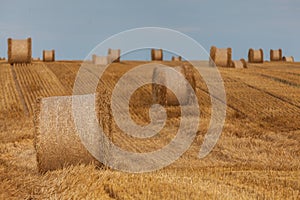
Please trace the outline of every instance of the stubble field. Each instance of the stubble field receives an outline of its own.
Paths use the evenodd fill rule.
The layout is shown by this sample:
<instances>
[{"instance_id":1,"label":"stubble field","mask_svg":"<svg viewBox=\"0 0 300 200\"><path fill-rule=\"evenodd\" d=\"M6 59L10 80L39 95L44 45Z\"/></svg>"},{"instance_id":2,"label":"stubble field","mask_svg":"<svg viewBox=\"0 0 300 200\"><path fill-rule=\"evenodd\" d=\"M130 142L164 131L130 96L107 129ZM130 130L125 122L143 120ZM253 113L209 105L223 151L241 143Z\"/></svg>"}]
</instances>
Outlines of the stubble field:
<instances>
[{"instance_id":1,"label":"stubble field","mask_svg":"<svg viewBox=\"0 0 300 200\"><path fill-rule=\"evenodd\" d=\"M197 156L209 123L211 106L207 88L201 77L197 73L196 89L201 115L201 121L196 139L186 153L179 159L171 165L165 168L151 173L131 174L97 167L92 164L67 167L42 174L38 172L35 149L33 144L34 136L33 116L35 108L36 99L43 97L72 95L73 84L81 64L79 61L61 61L48 63L40 62L34 62L30 65L16 65L12 66L0 60L0 199L16 198L37 199L51 198L56 199L86 198L91 199L214 199L300 199L300 63L288 63L278 62L259 64L249 64L249 69L239 69L219 68L225 85L227 100L227 114L224 129L218 143L210 154L203 159L199 160ZM160 148L170 142L180 123L179 110L175 107L167 108L168 116L166 125L158 136L144 141L124 136L115 124L114 131L114 142L121 147L128 150L138 152L145 149L148 151ZM144 125L149 123L148 109L151 105L151 85L146 85L135 92L130 101L130 111L132 119L138 124ZM129 70L147 62L137 61L123 61L119 63L113 63L105 73L102 79L110 93L120 77ZM162 63L174 67L180 63L167 61ZM82 85L89 85L88 81Z\"/></svg>"}]
</instances>

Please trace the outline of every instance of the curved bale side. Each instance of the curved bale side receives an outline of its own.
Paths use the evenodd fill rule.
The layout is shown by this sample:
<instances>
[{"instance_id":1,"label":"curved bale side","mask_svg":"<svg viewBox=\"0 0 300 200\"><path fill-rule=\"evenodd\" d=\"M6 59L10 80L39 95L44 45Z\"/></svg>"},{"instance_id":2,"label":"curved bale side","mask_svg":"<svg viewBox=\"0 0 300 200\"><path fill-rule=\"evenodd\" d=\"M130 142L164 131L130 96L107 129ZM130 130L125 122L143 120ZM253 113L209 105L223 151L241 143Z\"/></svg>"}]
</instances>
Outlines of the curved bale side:
<instances>
[{"instance_id":1,"label":"curved bale side","mask_svg":"<svg viewBox=\"0 0 300 200\"><path fill-rule=\"evenodd\" d=\"M294 62L294 57L292 56L284 56L283 59L284 62Z\"/></svg>"},{"instance_id":2,"label":"curved bale side","mask_svg":"<svg viewBox=\"0 0 300 200\"><path fill-rule=\"evenodd\" d=\"M230 48L218 48L214 46L212 46L210 50L210 61L209 59L210 66L230 67L231 67L232 61L232 49Z\"/></svg>"},{"instance_id":3,"label":"curved bale side","mask_svg":"<svg viewBox=\"0 0 300 200\"><path fill-rule=\"evenodd\" d=\"M8 63L12 64L19 63L31 63L32 59L32 42L31 38L29 38L22 40L17 40L10 38L8 38Z\"/></svg>"},{"instance_id":4,"label":"curved bale side","mask_svg":"<svg viewBox=\"0 0 300 200\"><path fill-rule=\"evenodd\" d=\"M105 65L109 64L109 61L108 56L98 56L94 54L93 56L92 54L92 60L93 64L98 65Z\"/></svg>"},{"instance_id":5,"label":"curved bale side","mask_svg":"<svg viewBox=\"0 0 300 200\"><path fill-rule=\"evenodd\" d=\"M248 62L251 63L263 63L264 61L264 56L263 51L262 49L256 50L255 50L251 48L250 47L248 54Z\"/></svg>"},{"instance_id":6,"label":"curved bale side","mask_svg":"<svg viewBox=\"0 0 300 200\"><path fill-rule=\"evenodd\" d=\"M172 61L182 61L182 57L180 56L172 56Z\"/></svg>"},{"instance_id":7,"label":"curved bale side","mask_svg":"<svg viewBox=\"0 0 300 200\"><path fill-rule=\"evenodd\" d=\"M113 49L109 48L108 51L108 57L111 63L112 62L120 62L121 50L119 49Z\"/></svg>"},{"instance_id":8,"label":"curved bale side","mask_svg":"<svg viewBox=\"0 0 300 200\"><path fill-rule=\"evenodd\" d=\"M43 50L43 62L54 62L55 60L55 50Z\"/></svg>"},{"instance_id":9,"label":"curved bale side","mask_svg":"<svg viewBox=\"0 0 300 200\"><path fill-rule=\"evenodd\" d=\"M275 50L271 49L270 52L270 61L282 61L282 49Z\"/></svg>"},{"instance_id":10,"label":"curved bale side","mask_svg":"<svg viewBox=\"0 0 300 200\"><path fill-rule=\"evenodd\" d=\"M163 61L163 50L161 49L151 49L151 60L154 61Z\"/></svg>"},{"instance_id":11,"label":"curved bale side","mask_svg":"<svg viewBox=\"0 0 300 200\"><path fill-rule=\"evenodd\" d=\"M178 98L183 101L185 105L189 104L190 100L190 96L191 92L187 86L184 81L174 79L174 77L178 76L176 72L175 71L171 71L171 69L158 67L154 69L152 79L153 82L152 87L152 96L154 103L156 103L167 106L178 106L179 102L177 98L173 92L166 87L166 85L168 85L176 88L176 92L179 94ZM193 70L192 67L191 67L184 65L183 66L179 66L172 68L174 69L178 72L182 73L185 78L191 86L194 91L196 87L196 83ZM162 84L157 84L160 83Z\"/></svg>"},{"instance_id":12,"label":"curved bale side","mask_svg":"<svg viewBox=\"0 0 300 200\"><path fill-rule=\"evenodd\" d=\"M236 68L247 68L247 64L245 60L246 59L241 59L239 60L233 60L232 63L231 67Z\"/></svg>"},{"instance_id":13,"label":"curved bale side","mask_svg":"<svg viewBox=\"0 0 300 200\"><path fill-rule=\"evenodd\" d=\"M61 169L66 166L82 164L89 164L93 163L98 166L104 166L100 162L95 159L88 151L83 144L78 134L74 121L72 107L72 98L82 98L82 103L80 106L80 113L85 114L84 110L86 109L90 101L95 99L90 95L83 95L79 96L69 96L51 97L39 99L37 103L34 117L35 131L34 146L35 146L37 162L39 172L44 173L51 170ZM104 132L111 131L111 115L107 114L107 110L102 110L107 118L101 118L100 120L104 127ZM96 99L97 104L103 104L95 106L100 109L104 106L103 101L97 94ZM111 159L108 155L103 155L107 159ZM100 111L97 112L98 118L100 117ZM107 145L102 143L100 144Z\"/></svg>"}]
</instances>

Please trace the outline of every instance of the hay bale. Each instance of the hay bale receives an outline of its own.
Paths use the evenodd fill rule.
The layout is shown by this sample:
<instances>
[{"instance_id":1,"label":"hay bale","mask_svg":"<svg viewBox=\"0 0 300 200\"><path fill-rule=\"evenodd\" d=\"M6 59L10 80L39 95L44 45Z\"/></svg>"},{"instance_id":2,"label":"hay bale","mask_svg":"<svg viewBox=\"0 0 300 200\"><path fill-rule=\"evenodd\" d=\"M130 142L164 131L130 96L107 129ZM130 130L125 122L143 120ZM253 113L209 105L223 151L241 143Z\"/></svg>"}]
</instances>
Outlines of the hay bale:
<instances>
[{"instance_id":1,"label":"hay bale","mask_svg":"<svg viewBox=\"0 0 300 200\"><path fill-rule=\"evenodd\" d=\"M119 49L110 49L109 47L108 52L108 56L110 61L113 62L120 62L121 50Z\"/></svg>"},{"instance_id":2,"label":"hay bale","mask_svg":"<svg viewBox=\"0 0 300 200\"><path fill-rule=\"evenodd\" d=\"M253 48L250 48L248 54L248 62L251 63L262 63L264 62L264 58L263 51L262 49L257 50L251 49Z\"/></svg>"},{"instance_id":3,"label":"hay bale","mask_svg":"<svg viewBox=\"0 0 300 200\"><path fill-rule=\"evenodd\" d=\"M151 49L151 60L154 61L162 61L163 59L163 50L161 49Z\"/></svg>"},{"instance_id":4,"label":"hay bale","mask_svg":"<svg viewBox=\"0 0 300 200\"><path fill-rule=\"evenodd\" d=\"M46 62L54 62L55 60L55 50L43 50L43 61Z\"/></svg>"},{"instance_id":5,"label":"hay bale","mask_svg":"<svg viewBox=\"0 0 300 200\"><path fill-rule=\"evenodd\" d=\"M182 61L182 57L180 56L172 56L172 61Z\"/></svg>"},{"instance_id":6,"label":"hay bale","mask_svg":"<svg viewBox=\"0 0 300 200\"><path fill-rule=\"evenodd\" d=\"M40 61L40 58L38 57L34 58L32 58L32 61Z\"/></svg>"},{"instance_id":7,"label":"hay bale","mask_svg":"<svg viewBox=\"0 0 300 200\"><path fill-rule=\"evenodd\" d=\"M94 163L99 166L102 166L89 152L82 143L77 131L77 128L74 122L74 114L71 107L75 105L71 98L76 98L80 100L79 112L83 115L89 115L85 111L91 108L91 102L95 100L93 95L81 95L79 96L69 96L51 97L40 99L38 100L35 112L34 120L35 126L35 137L34 144L36 151L37 162L39 171L43 173L49 170L53 170L60 169L66 166L73 165ZM100 123L103 124L104 131L111 131L111 129L106 128L111 126L110 122L111 116L105 111L102 116L109 117L108 119L100 119ZM100 105L98 105L102 100L100 96L96 94L96 107L101 109ZM100 117L99 110L97 116ZM82 122L86 124L91 122Z\"/></svg>"},{"instance_id":8,"label":"hay bale","mask_svg":"<svg viewBox=\"0 0 300 200\"><path fill-rule=\"evenodd\" d=\"M270 61L282 61L282 49L274 50L271 49L270 52Z\"/></svg>"},{"instance_id":9,"label":"hay bale","mask_svg":"<svg viewBox=\"0 0 300 200\"><path fill-rule=\"evenodd\" d=\"M232 49L230 48L218 48L214 46L212 46L210 50L210 66L217 66L226 67L230 67L232 63Z\"/></svg>"},{"instance_id":10,"label":"hay bale","mask_svg":"<svg viewBox=\"0 0 300 200\"><path fill-rule=\"evenodd\" d=\"M31 63L32 55L32 42L31 38L29 38L22 40L17 40L9 38L8 41L8 63L12 64L17 63Z\"/></svg>"},{"instance_id":11,"label":"hay bale","mask_svg":"<svg viewBox=\"0 0 300 200\"><path fill-rule=\"evenodd\" d=\"M294 57L292 56L284 56L283 59L283 61L288 62L294 62Z\"/></svg>"},{"instance_id":12,"label":"hay bale","mask_svg":"<svg viewBox=\"0 0 300 200\"><path fill-rule=\"evenodd\" d=\"M153 83L152 86L152 97L154 102L162 105L171 106L179 106L179 99L183 101L187 105L190 101L190 96L192 91L189 90L185 82L180 80L176 72L170 69L166 68L156 67L154 70L152 78ZM174 67L175 71L182 73L190 85L195 91L196 85L194 74L192 67L185 65ZM165 86L172 86L177 88L175 92L179 93L178 100L173 92Z\"/></svg>"},{"instance_id":13,"label":"hay bale","mask_svg":"<svg viewBox=\"0 0 300 200\"><path fill-rule=\"evenodd\" d=\"M98 56L94 54L93 56L92 54L92 60L93 64L98 65L106 65L112 62L109 61L109 57L107 56Z\"/></svg>"},{"instance_id":14,"label":"hay bale","mask_svg":"<svg viewBox=\"0 0 300 200\"><path fill-rule=\"evenodd\" d=\"M234 68L247 68L247 64L245 60L246 59L239 59L241 60L236 60L232 61L232 65L230 65Z\"/></svg>"}]
</instances>

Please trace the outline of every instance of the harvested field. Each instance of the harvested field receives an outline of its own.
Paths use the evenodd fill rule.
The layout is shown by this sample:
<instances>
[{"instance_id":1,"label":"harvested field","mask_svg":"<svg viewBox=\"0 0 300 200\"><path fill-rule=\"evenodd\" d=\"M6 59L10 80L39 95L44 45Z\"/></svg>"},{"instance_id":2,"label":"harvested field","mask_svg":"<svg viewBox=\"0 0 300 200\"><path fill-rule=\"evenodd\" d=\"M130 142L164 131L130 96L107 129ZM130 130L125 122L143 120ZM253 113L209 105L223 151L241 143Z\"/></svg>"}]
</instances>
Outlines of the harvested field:
<instances>
[{"instance_id":1,"label":"harvested field","mask_svg":"<svg viewBox=\"0 0 300 200\"><path fill-rule=\"evenodd\" d=\"M68 96L72 94L74 82L81 63L80 61L57 61L48 63L38 62L28 65L12 65L0 61L0 199L44 199L48 198L61 199L79 198L98 199L255 199L300 199L300 63L274 62L267 62L256 64L249 63L246 69L218 68L223 78L227 97L227 114L223 132L217 144L211 153L203 159L198 159L198 154L209 124L211 113L211 105L207 87L200 75L195 72L196 86L196 93L199 103L201 118L196 138L187 152L171 165L160 170L148 173L136 174L125 173L103 167L96 164L84 164L66 167L39 174L34 145L34 130L33 116L37 98L57 96ZM147 152L159 149L169 143L175 136L180 124L180 108L173 106L166 106L167 118L165 125L159 133L152 138L142 139L137 139L122 132L113 120L112 125L113 142L121 148L132 152ZM146 125L150 123L149 110L152 104L152 89L150 83L140 88L131 96L129 109L132 120L141 125ZM97 92L105 88L110 96L115 85L122 76L131 69L139 65L149 63L142 61L123 61L119 63L112 63L104 74L100 82L106 85L98 85ZM89 89L93 80L80 80L83 92ZM90 64L87 68L86 74L97 74L98 70L97 66ZM167 61L161 63L174 67L179 64L175 62ZM66 122L66 127L60 126L65 130L70 122Z\"/></svg>"}]
</instances>

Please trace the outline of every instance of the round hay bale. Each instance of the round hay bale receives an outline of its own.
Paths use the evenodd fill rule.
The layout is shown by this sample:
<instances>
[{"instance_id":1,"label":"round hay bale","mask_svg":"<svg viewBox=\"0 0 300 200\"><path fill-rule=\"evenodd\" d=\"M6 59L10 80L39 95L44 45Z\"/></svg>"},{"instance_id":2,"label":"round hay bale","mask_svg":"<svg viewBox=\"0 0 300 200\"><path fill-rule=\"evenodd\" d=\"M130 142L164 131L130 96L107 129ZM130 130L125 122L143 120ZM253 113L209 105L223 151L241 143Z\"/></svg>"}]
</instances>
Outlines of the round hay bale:
<instances>
[{"instance_id":1,"label":"round hay bale","mask_svg":"<svg viewBox=\"0 0 300 200\"><path fill-rule=\"evenodd\" d=\"M93 64L98 65L105 65L109 64L108 60L108 56L98 56L94 54L92 57Z\"/></svg>"},{"instance_id":2,"label":"round hay bale","mask_svg":"<svg viewBox=\"0 0 300 200\"><path fill-rule=\"evenodd\" d=\"M218 48L214 46L212 46L210 50L210 65L213 66L230 67L232 63L232 49L230 48Z\"/></svg>"},{"instance_id":3,"label":"round hay bale","mask_svg":"<svg viewBox=\"0 0 300 200\"><path fill-rule=\"evenodd\" d=\"M294 57L292 56L284 56L283 59L283 61L288 62L294 62Z\"/></svg>"},{"instance_id":4,"label":"round hay bale","mask_svg":"<svg viewBox=\"0 0 300 200\"><path fill-rule=\"evenodd\" d=\"M282 61L282 49L274 50L271 49L270 52L270 61Z\"/></svg>"},{"instance_id":5,"label":"round hay bale","mask_svg":"<svg viewBox=\"0 0 300 200\"><path fill-rule=\"evenodd\" d=\"M251 49L253 48L250 48L248 54L248 62L251 63L262 63L264 62L264 58L263 51L262 49L257 50Z\"/></svg>"},{"instance_id":6,"label":"round hay bale","mask_svg":"<svg viewBox=\"0 0 300 200\"><path fill-rule=\"evenodd\" d=\"M17 40L9 38L8 39L8 63L12 64L17 63L31 63L32 57L32 42L31 38L29 38L22 40Z\"/></svg>"},{"instance_id":7,"label":"round hay bale","mask_svg":"<svg viewBox=\"0 0 300 200\"><path fill-rule=\"evenodd\" d=\"M176 88L179 95L178 98L184 102L184 104L188 104L190 101L190 95L192 91L189 90L185 82L181 80L174 78L174 77L178 76L176 72L167 68L163 68L157 67L154 70L152 78L153 82L152 87L152 96L154 103L156 103L167 106L178 106L179 102L177 98L172 91L167 88L166 86L173 86ZM196 87L196 83L193 70L192 67L185 65L181 65L183 66L179 66L172 68L174 69L178 72L182 73L186 79L193 89L194 91ZM162 84L157 84L160 83Z\"/></svg>"},{"instance_id":8,"label":"round hay bale","mask_svg":"<svg viewBox=\"0 0 300 200\"><path fill-rule=\"evenodd\" d=\"M151 60L154 61L162 61L163 59L163 50L161 49L151 49Z\"/></svg>"},{"instance_id":9,"label":"round hay bale","mask_svg":"<svg viewBox=\"0 0 300 200\"><path fill-rule=\"evenodd\" d=\"M38 57L34 58L32 58L32 61L40 61L40 58Z\"/></svg>"},{"instance_id":10,"label":"round hay bale","mask_svg":"<svg viewBox=\"0 0 300 200\"><path fill-rule=\"evenodd\" d=\"M182 57L180 56L172 56L172 61L182 61Z\"/></svg>"},{"instance_id":11,"label":"round hay bale","mask_svg":"<svg viewBox=\"0 0 300 200\"><path fill-rule=\"evenodd\" d=\"M55 50L43 50L43 61L46 62L54 62L55 60Z\"/></svg>"},{"instance_id":12,"label":"round hay bale","mask_svg":"<svg viewBox=\"0 0 300 200\"><path fill-rule=\"evenodd\" d=\"M230 65L234 68L247 68L247 64L245 60L246 59L239 59L241 60L236 60L232 61L232 65Z\"/></svg>"},{"instance_id":13,"label":"round hay bale","mask_svg":"<svg viewBox=\"0 0 300 200\"><path fill-rule=\"evenodd\" d=\"M110 49L109 47L108 51L108 55L110 58L112 62L120 62L121 50L119 49Z\"/></svg>"},{"instance_id":14,"label":"round hay bale","mask_svg":"<svg viewBox=\"0 0 300 200\"><path fill-rule=\"evenodd\" d=\"M36 151L37 163L39 171L43 173L50 170L60 169L66 166L73 165L95 163L98 167L103 165L95 159L84 146L78 134L77 128L74 122L73 104L74 102L72 98L79 98L81 106L79 106L80 112L83 116L87 108L91 106L91 102L95 100L93 95L80 95L76 96L69 96L51 97L39 99L37 103L34 117L35 131L34 145ZM104 132L111 131L111 115L104 110L100 109L105 105L97 105L102 103L101 97L96 94L96 105L100 122L103 126ZM86 124L90 122L82 122ZM101 116L106 117L101 119ZM103 115L99 114L101 111Z\"/></svg>"},{"instance_id":15,"label":"round hay bale","mask_svg":"<svg viewBox=\"0 0 300 200\"><path fill-rule=\"evenodd\" d=\"M248 68L246 60L243 58L239 60L243 63L243 68Z\"/></svg>"}]
</instances>

